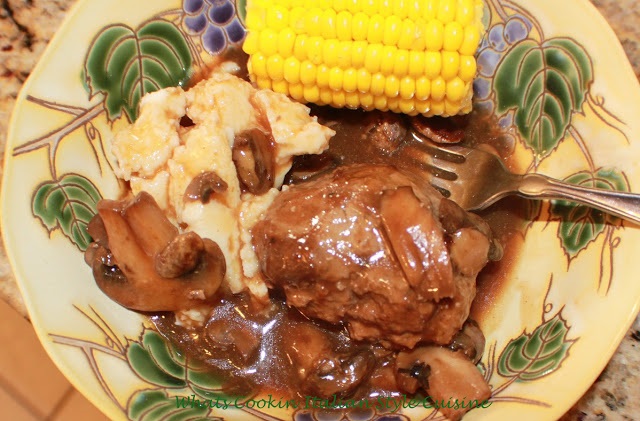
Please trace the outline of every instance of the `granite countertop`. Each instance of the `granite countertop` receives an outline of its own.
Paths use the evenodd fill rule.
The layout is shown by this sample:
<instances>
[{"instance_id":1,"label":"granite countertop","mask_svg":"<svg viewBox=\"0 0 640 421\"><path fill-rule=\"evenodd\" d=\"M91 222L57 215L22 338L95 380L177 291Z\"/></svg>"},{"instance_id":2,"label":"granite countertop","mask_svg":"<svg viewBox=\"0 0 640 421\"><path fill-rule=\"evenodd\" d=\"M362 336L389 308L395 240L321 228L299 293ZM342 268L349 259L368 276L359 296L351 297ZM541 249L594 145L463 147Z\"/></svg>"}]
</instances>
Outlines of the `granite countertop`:
<instances>
[{"instance_id":1,"label":"granite countertop","mask_svg":"<svg viewBox=\"0 0 640 421\"><path fill-rule=\"evenodd\" d=\"M75 0L3 0L0 12L0 149L4 155L7 126L17 94L68 10ZM637 419L640 413L640 316L629 331L610 362L589 390L561 420L578 420ZM630 60L636 75L640 79L640 10L637 6L637 0L591 0L608 21L618 36ZM5 255L4 249L0 244L0 297L9 303L26 317L27 314Z\"/></svg>"}]
</instances>

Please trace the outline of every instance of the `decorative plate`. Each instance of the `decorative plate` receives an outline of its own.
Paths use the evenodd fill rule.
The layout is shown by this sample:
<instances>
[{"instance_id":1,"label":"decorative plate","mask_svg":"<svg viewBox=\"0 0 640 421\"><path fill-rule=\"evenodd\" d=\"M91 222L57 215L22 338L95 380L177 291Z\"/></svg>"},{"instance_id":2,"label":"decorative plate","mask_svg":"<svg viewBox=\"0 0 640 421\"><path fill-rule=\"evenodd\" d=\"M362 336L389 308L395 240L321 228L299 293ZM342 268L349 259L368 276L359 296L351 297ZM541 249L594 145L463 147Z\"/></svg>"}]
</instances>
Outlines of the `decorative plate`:
<instances>
[{"instance_id":1,"label":"decorative plate","mask_svg":"<svg viewBox=\"0 0 640 421\"><path fill-rule=\"evenodd\" d=\"M73 384L112 419L153 420L235 419L362 420L378 418L376 408L345 408L328 414L324 409L306 408L303 401L280 409L259 396L225 405L221 382L186 364L184 358L154 332L146 319L117 305L99 291L81 254L89 243L86 227L100 198L116 197L121 188L113 173L109 142L114 130L136 117L138 100L145 93L165 86L182 84L215 57L244 39L244 0L171 0L111 1L81 0L73 8L19 96L8 136L2 193L2 222L7 251L36 330L47 352ZM512 266L501 289L480 321L489 345L480 366L493 391L489 407L471 411L466 419L557 419L584 393L604 367L639 309L640 283L634 278L640 230L603 213L561 202L529 202L529 222L521 227L522 255ZM616 38L598 12L585 0L487 0L485 21L488 31L478 55L479 77L475 84L476 105L492 111L512 140L514 153L523 171L544 173L579 185L640 191L640 118L640 88ZM387 420L441 418L433 409L417 408L383 416Z\"/></svg>"}]
</instances>

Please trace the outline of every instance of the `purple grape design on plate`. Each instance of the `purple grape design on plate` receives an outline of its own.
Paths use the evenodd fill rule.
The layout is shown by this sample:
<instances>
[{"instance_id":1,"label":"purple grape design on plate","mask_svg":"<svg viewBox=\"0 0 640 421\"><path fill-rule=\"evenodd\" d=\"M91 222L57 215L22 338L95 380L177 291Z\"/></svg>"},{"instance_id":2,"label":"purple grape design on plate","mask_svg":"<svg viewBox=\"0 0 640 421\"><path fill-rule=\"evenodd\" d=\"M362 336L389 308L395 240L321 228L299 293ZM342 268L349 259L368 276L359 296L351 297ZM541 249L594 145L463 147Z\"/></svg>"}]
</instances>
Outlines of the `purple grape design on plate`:
<instances>
[{"instance_id":1,"label":"purple grape design on plate","mask_svg":"<svg viewBox=\"0 0 640 421\"><path fill-rule=\"evenodd\" d=\"M476 107L491 113L494 111L495 103L492 97L492 80L499 64L503 57L508 54L512 47L518 43L528 38L533 26L530 20L526 17L520 14L509 15L506 21L493 24L488 30L480 45L477 54L478 75L474 83L474 92Z\"/></svg>"},{"instance_id":2,"label":"purple grape design on plate","mask_svg":"<svg viewBox=\"0 0 640 421\"><path fill-rule=\"evenodd\" d=\"M223 53L229 45L237 45L243 41L246 33L245 29L239 19L235 2L230 0L183 0L183 10L186 16L183 21L186 31L189 35L199 37L202 45L206 52L213 55L217 55Z\"/></svg>"}]
</instances>

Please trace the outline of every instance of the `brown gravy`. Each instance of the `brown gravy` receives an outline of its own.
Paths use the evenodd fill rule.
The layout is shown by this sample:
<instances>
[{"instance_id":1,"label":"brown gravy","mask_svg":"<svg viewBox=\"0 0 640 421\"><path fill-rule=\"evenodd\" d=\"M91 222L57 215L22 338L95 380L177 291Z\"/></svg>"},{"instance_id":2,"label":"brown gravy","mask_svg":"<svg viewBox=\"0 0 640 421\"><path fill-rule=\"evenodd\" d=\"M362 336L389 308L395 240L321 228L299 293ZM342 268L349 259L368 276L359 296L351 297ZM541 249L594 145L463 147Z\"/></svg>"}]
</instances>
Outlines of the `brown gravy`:
<instances>
[{"instance_id":1,"label":"brown gravy","mask_svg":"<svg viewBox=\"0 0 640 421\"><path fill-rule=\"evenodd\" d=\"M211 372L229 380L227 394L238 396L252 396L257 393L278 393L280 397L302 399L310 393L292 368L287 351L288 343L299 327L311 324L322 329L337 354L345 356L345 365L350 364L349 358L365 353L374 355L375 364L366 380L354 391L348 392L351 397L397 396L391 366L392 354L380 346L355 342L350 340L343 326L333 326L308 320L296 310L285 306L283 298L273 291L271 306L266 310L255 307L246 295L223 294L218 298L211 316L204 327L191 331L177 325L172 314L158 314L151 318L158 331L174 343L190 358L204 362ZM394 145L374 145L360 141L363 124L374 115L358 111L348 111L317 107L312 110L322 121L338 132L331 142L329 151L320 157L301 157L294 163L294 172L301 174L317 171L335 165L363 162L374 163L391 163L402 169L421 171L418 163L396 158L403 155L394 153ZM506 250L502 261L490 263L478 277L478 293L471 316L480 322L496 297L500 295L501 288L519 254L520 234L524 219L519 209L521 203L519 199L508 199L482 213ZM462 121L465 128L465 143L471 145L486 143L492 146L513 170L518 164L510 161L512 148L490 117L474 113Z\"/></svg>"}]
</instances>

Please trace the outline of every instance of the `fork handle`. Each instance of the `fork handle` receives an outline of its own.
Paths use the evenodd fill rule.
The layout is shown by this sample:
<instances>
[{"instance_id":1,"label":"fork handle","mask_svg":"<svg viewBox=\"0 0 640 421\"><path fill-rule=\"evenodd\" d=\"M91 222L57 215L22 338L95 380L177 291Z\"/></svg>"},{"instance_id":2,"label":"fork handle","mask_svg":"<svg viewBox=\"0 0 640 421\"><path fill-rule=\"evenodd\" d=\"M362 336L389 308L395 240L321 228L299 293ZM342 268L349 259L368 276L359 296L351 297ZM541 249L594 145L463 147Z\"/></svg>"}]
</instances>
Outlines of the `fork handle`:
<instances>
[{"instance_id":1,"label":"fork handle","mask_svg":"<svg viewBox=\"0 0 640 421\"><path fill-rule=\"evenodd\" d=\"M540 174L524 174L521 179L517 191L518 195L528 198L561 199L576 202L605 212L636 223L640 224L640 194L636 194L595 188L587 188L562 182Z\"/></svg>"}]
</instances>

